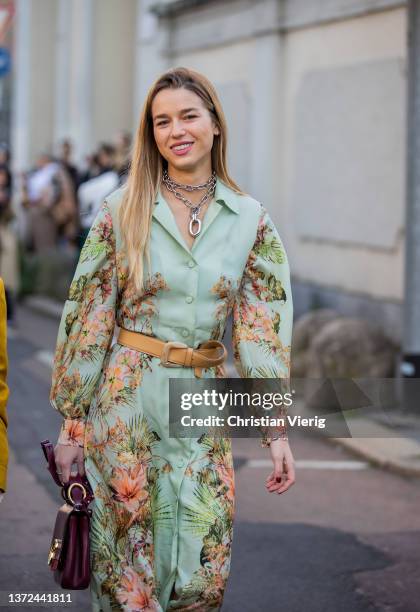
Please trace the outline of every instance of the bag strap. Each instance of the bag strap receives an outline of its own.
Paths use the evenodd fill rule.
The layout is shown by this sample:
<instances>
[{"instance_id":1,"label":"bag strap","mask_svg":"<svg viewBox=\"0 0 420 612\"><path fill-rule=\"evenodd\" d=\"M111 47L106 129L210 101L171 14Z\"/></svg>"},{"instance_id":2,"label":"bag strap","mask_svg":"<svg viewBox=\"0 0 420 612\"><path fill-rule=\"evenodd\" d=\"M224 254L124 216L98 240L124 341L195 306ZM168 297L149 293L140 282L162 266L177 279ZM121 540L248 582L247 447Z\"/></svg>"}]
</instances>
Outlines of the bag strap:
<instances>
[{"instance_id":1,"label":"bag strap","mask_svg":"<svg viewBox=\"0 0 420 612\"><path fill-rule=\"evenodd\" d=\"M62 487L62 484L58 474L55 459L53 444L47 439L40 443L46 460L48 465L48 469L50 472L55 483L60 487Z\"/></svg>"},{"instance_id":2,"label":"bag strap","mask_svg":"<svg viewBox=\"0 0 420 612\"><path fill-rule=\"evenodd\" d=\"M64 485L63 486L57 470L53 444L47 439L40 443L46 460L48 469L50 472L55 483L62 489L61 493L64 500L73 506L82 507L87 507L94 498L93 492L87 477L78 475L74 476L70 476L69 482Z\"/></svg>"}]
</instances>

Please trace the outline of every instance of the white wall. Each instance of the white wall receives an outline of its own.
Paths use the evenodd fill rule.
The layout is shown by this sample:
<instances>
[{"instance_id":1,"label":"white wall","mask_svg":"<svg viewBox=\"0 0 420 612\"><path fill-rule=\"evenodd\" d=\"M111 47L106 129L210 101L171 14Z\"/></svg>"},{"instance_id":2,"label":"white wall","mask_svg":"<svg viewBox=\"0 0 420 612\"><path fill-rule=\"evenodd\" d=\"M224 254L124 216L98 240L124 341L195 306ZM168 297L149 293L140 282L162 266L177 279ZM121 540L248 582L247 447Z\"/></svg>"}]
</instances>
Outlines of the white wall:
<instances>
[{"instance_id":1,"label":"white wall","mask_svg":"<svg viewBox=\"0 0 420 612\"><path fill-rule=\"evenodd\" d=\"M16 171L21 171L27 169L28 164L32 164L40 151L47 151L52 149L54 138L54 122L51 120L54 116L55 95L54 82L54 61L55 55L54 36L57 13L57 6L55 0L45 0L35 5L27 0L19 0L16 4L16 13L14 30L13 75L13 103L11 143L14 156L13 164Z\"/></svg>"},{"instance_id":2,"label":"white wall","mask_svg":"<svg viewBox=\"0 0 420 612\"><path fill-rule=\"evenodd\" d=\"M291 2L278 3L270 1L250 3L238 1L187 8L171 19L160 19L160 35L166 29L168 44L163 50L170 66L185 65L204 72L216 86L226 113L230 130L229 165L234 177L242 187L264 203L272 214L287 248L295 281L309 282L336 291L398 303L403 299L404 199L405 164L406 10L401 4L383 0L369 10L369 3L339 0L327 7L317 0L297 5Z\"/></svg>"},{"instance_id":3,"label":"white wall","mask_svg":"<svg viewBox=\"0 0 420 612\"><path fill-rule=\"evenodd\" d=\"M404 8L287 33L285 40L285 151L281 185L282 218L295 276L304 280L316 280L324 284L381 298L403 299L403 255L405 148L405 96L406 14Z\"/></svg>"},{"instance_id":4,"label":"white wall","mask_svg":"<svg viewBox=\"0 0 420 612\"><path fill-rule=\"evenodd\" d=\"M134 125L136 26L137 22L138 0L124 0L124 4L117 0L19 0L16 6L15 27L15 58L12 145L15 155L15 170L25 170L33 164L40 151L55 151L59 141L69 136L75 144L75 161L82 162L86 154L92 151L100 141L113 139L119 130L132 130Z\"/></svg>"},{"instance_id":5,"label":"white wall","mask_svg":"<svg viewBox=\"0 0 420 612\"><path fill-rule=\"evenodd\" d=\"M366 0L340 0L327 6L319 0L296 3L267 0L255 3L239 0L186 9L174 18L160 18L148 11L154 0L124 0L124 7L118 0L42 0L19 0L16 21L16 62L14 142L17 164L33 163L36 154L64 136L73 137L79 159L101 140L112 138L118 129L135 129L143 100L154 79L169 66L185 65L204 72L217 87L227 117L230 137L228 155L230 170L237 182L270 210L287 248L295 281L309 282L328 289L397 304L403 299L404 180L406 57L406 8L391 0L378 0L368 13Z\"/></svg>"},{"instance_id":6,"label":"white wall","mask_svg":"<svg viewBox=\"0 0 420 612\"><path fill-rule=\"evenodd\" d=\"M133 114L135 71L135 45L137 0L126 0L122 3L117 0L95 0L95 15L92 50L92 94L93 98L92 129L92 138L94 143L103 140L112 140L117 130L133 130Z\"/></svg>"}]
</instances>

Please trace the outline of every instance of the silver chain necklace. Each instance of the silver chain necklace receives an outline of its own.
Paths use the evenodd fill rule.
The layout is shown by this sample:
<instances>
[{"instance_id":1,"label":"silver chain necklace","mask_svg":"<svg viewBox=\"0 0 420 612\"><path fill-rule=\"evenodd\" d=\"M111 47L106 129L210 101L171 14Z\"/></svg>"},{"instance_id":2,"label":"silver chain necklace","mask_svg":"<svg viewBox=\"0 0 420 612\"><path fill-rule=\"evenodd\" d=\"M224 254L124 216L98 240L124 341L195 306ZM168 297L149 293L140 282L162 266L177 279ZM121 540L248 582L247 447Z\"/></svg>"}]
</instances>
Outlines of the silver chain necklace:
<instances>
[{"instance_id":1,"label":"silver chain necklace","mask_svg":"<svg viewBox=\"0 0 420 612\"><path fill-rule=\"evenodd\" d=\"M175 181L170 177L166 169L163 170L163 182L169 191L170 191L190 209L190 215L189 232L191 236L195 237L201 232L201 221L198 216L202 207L208 200L212 198L215 191L216 183L217 179L215 170L205 183L198 185L194 185L182 184ZM202 197L198 204L194 204L179 191L179 188L189 192L196 190L206 189L206 193Z\"/></svg>"}]
</instances>

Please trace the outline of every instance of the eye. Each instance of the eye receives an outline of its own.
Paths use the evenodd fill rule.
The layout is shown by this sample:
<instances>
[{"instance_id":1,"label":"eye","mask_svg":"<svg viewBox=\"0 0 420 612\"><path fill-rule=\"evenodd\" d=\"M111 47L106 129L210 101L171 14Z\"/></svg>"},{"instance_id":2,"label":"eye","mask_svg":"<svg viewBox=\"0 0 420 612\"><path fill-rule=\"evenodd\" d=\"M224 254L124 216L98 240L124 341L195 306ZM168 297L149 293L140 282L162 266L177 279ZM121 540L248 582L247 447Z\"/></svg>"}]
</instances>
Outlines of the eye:
<instances>
[{"instance_id":1,"label":"eye","mask_svg":"<svg viewBox=\"0 0 420 612\"><path fill-rule=\"evenodd\" d=\"M197 117L197 115L192 113L184 116L186 117L184 118L188 119L192 119ZM163 125L168 122L166 121L168 120L160 120L160 121L156 123L157 128L158 127Z\"/></svg>"}]
</instances>

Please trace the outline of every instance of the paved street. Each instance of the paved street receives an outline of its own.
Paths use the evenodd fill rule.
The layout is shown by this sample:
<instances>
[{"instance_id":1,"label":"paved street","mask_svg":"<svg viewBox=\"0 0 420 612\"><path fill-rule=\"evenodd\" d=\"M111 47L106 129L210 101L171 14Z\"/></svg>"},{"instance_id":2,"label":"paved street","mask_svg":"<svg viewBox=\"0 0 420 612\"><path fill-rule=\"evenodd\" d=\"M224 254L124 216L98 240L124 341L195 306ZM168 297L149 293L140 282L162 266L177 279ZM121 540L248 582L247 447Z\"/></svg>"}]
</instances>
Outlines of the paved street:
<instances>
[{"instance_id":1,"label":"paved street","mask_svg":"<svg viewBox=\"0 0 420 612\"><path fill-rule=\"evenodd\" d=\"M279 611L284 612L414 612L419 609L420 591L419 571L420 563L420 480L386 473L370 466L341 448L321 440L298 438L292 447L297 464L297 484L281 496L268 494L263 484L270 467L268 451L260 448L257 440L234 440L237 498L232 567L223 612ZM57 591L45 563L56 509L59 503L58 490L45 468L39 441L48 437L55 442L61 418L48 404L51 359L58 321L22 308L19 313L18 330L9 340L11 395L9 409L10 426L9 435L12 452L8 494L0 507L0 591ZM90 610L88 592L73 593L74 609Z\"/></svg>"}]
</instances>

